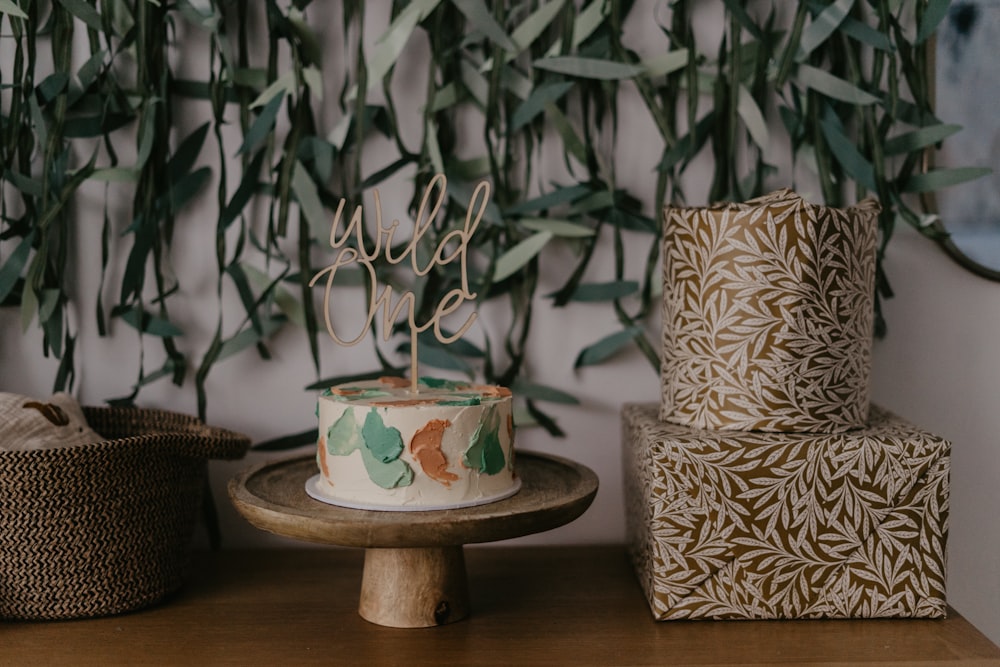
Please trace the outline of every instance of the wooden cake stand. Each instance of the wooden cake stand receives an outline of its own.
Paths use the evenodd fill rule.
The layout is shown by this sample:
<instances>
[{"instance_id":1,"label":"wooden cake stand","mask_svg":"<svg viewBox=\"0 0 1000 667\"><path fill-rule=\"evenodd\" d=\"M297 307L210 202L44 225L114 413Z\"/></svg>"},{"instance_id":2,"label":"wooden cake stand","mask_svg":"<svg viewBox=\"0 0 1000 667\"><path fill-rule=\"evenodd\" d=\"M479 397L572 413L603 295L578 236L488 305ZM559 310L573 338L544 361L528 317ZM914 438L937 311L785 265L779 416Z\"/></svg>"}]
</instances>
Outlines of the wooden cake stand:
<instances>
[{"instance_id":1,"label":"wooden cake stand","mask_svg":"<svg viewBox=\"0 0 1000 667\"><path fill-rule=\"evenodd\" d=\"M516 473L523 483L519 492L510 498L469 508L413 512L374 511L343 508L313 500L305 491L305 482L317 472L314 456L261 464L242 472L229 482L229 494L236 509L254 526L276 534L321 544L366 548L359 607L360 616L373 623L394 627L430 627L460 620L469 614L469 599L463 545L506 539L549 530L573 521L588 508L597 492L598 478L589 468L563 458L527 452L517 452Z\"/></svg>"}]
</instances>

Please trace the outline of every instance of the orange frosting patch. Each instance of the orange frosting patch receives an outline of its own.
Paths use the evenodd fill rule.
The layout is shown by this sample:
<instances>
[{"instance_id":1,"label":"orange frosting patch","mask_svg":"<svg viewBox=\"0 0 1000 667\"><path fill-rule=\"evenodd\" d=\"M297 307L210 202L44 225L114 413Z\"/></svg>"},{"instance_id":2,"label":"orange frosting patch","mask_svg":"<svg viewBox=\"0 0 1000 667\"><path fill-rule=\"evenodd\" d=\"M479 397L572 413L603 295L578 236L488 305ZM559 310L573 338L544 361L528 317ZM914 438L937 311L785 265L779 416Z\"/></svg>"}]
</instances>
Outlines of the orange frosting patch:
<instances>
[{"instance_id":1,"label":"orange frosting patch","mask_svg":"<svg viewBox=\"0 0 1000 667\"><path fill-rule=\"evenodd\" d=\"M500 398L512 396L511 390L505 387L494 385L477 385L472 388L485 396L496 397Z\"/></svg>"},{"instance_id":2,"label":"orange frosting patch","mask_svg":"<svg viewBox=\"0 0 1000 667\"><path fill-rule=\"evenodd\" d=\"M410 386L410 382L407 378L392 376L383 376L378 379L379 383L395 388L404 388Z\"/></svg>"},{"instance_id":3,"label":"orange frosting patch","mask_svg":"<svg viewBox=\"0 0 1000 667\"><path fill-rule=\"evenodd\" d=\"M344 396L351 396L359 394L363 391L359 389L345 389L334 387L332 387L328 390L333 394Z\"/></svg>"},{"instance_id":4,"label":"orange frosting patch","mask_svg":"<svg viewBox=\"0 0 1000 667\"><path fill-rule=\"evenodd\" d=\"M327 460L326 441L325 437L321 436L318 445L318 457L320 468L325 479L330 480L330 473Z\"/></svg>"},{"instance_id":5,"label":"orange frosting patch","mask_svg":"<svg viewBox=\"0 0 1000 667\"><path fill-rule=\"evenodd\" d=\"M442 440L445 429L451 425L451 421L435 419L430 421L415 433L410 442L410 451L428 476L446 486L450 486L450 482L457 480L459 476L447 470L448 463L441 449Z\"/></svg>"}]
</instances>

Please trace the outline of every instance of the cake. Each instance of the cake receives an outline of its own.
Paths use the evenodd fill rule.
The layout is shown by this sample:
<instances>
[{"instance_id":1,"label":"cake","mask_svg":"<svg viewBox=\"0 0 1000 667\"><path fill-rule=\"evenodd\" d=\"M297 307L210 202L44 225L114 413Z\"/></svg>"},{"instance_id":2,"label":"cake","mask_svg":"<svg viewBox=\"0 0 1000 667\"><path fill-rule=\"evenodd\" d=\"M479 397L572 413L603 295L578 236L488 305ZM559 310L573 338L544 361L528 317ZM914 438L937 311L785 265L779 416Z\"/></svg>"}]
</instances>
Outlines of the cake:
<instances>
[{"instance_id":1,"label":"cake","mask_svg":"<svg viewBox=\"0 0 1000 667\"><path fill-rule=\"evenodd\" d=\"M514 438L511 391L502 387L420 377L415 394L408 378L387 377L379 379L339 385L325 390L318 399L317 414L319 423L317 461L320 473L310 479L305 488L311 497L330 504L359 509L408 510L450 509L488 503L512 496L521 485L514 472Z\"/></svg>"}]
</instances>

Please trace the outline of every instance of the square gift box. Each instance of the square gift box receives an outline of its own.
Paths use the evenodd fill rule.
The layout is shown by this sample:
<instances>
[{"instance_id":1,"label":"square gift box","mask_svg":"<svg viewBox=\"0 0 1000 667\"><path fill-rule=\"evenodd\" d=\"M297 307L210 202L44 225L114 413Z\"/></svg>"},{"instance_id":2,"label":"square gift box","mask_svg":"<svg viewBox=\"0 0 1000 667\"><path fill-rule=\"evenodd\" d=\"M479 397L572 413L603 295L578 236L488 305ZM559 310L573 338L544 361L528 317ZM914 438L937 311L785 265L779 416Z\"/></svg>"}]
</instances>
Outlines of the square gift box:
<instances>
[{"instance_id":1,"label":"square gift box","mask_svg":"<svg viewBox=\"0 0 1000 667\"><path fill-rule=\"evenodd\" d=\"M921 430L874 405L865 428L838 434L745 432L703 430L660 421L656 404L626 404L622 411L627 533L630 556L656 620L888 617L942 617L946 614L945 575L949 488L950 442Z\"/></svg>"}]
</instances>

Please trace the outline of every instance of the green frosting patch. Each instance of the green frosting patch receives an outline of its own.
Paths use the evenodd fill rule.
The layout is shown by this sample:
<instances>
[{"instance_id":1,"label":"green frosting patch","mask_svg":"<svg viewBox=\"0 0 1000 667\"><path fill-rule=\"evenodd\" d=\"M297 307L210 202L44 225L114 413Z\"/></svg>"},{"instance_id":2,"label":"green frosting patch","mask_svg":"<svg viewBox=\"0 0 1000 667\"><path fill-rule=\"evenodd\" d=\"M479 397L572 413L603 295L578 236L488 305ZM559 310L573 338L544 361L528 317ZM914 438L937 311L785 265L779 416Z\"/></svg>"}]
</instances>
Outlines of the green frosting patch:
<instances>
[{"instance_id":1,"label":"green frosting patch","mask_svg":"<svg viewBox=\"0 0 1000 667\"><path fill-rule=\"evenodd\" d=\"M441 400L437 401L437 405L446 406L473 406L481 404L481 399L478 397L471 397L473 398L468 398Z\"/></svg>"},{"instance_id":2,"label":"green frosting patch","mask_svg":"<svg viewBox=\"0 0 1000 667\"><path fill-rule=\"evenodd\" d=\"M372 454L367 447L361 450L364 463L370 479L379 486L386 489L409 486L414 481L414 472L406 462L397 458L387 463L382 462Z\"/></svg>"},{"instance_id":3,"label":"green frosting patch","mask_svg":"<svg viewBox=\"0 0 1000 667\"><path fill-rule=\"evenodd\" d=\"M468 383L430 377L419 377L419 383L434 389L443 389L451 391L468 387Z\"/></svg>"},{"instance_id":4,"label":"green frosting patch","mask_svg":"<svg viewBox=\"0 0 1000 667\"><path fill-rule=\"evenodd\" d=\"M348 409L328 428L326 441L327 451L332 455L346 456L361 446L361 440L358 436L357 424L353 409Z\"/></svg>"},{"instance_id":5,"label":"green frosting patch","mask_svg":"<svg viewBox=\"0 0 1000 667\"><path fill-rule=\"evenodd\" d=\"M388 463L399 458L404 448L403 442L399 430L393 427L387 427L376 409L372 409L367 414L362 430L362 436L368 450L379 460L384 463Z\"/></svg>"},{"instance_id":6,"label":"green frosting patch","mask_svg":"<svg viewBox=\"0 0 1000 667\"><path fill-rule=\"evenodd\" d=\"M359 429L353 408L347 410L330 427L327 432L326 444L327 450L331 455L346 456L360 449L365 468L371 481L381 487L387 489L408 486L413 482L414 474L409 465L399 457L403 450L402 438L397 428L386 427L375 409L371 410L366 417L364 425Z\"/></svg>"},{"instance_id":7,"label":"green frosting patch","mask_svg":"<svg viewBox=\"0 0 1000 667\"><path fill-rule=\"evenodd\" d=\"M467 467L478 470L488 475L495 475L504 469L506 461L499 439L499 432L500 420L496 409L491 407L470 440L470 445L464 455L464 462Z\"/></svg>"}]
</instances>

